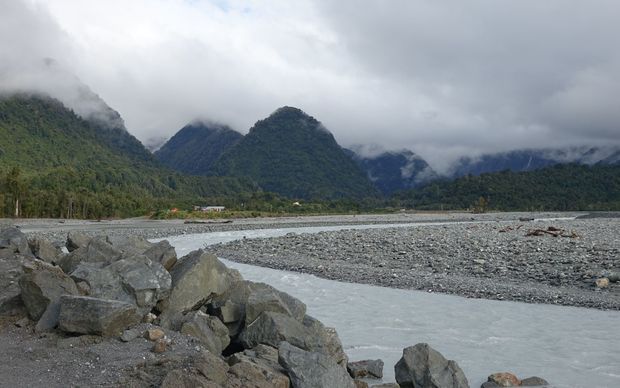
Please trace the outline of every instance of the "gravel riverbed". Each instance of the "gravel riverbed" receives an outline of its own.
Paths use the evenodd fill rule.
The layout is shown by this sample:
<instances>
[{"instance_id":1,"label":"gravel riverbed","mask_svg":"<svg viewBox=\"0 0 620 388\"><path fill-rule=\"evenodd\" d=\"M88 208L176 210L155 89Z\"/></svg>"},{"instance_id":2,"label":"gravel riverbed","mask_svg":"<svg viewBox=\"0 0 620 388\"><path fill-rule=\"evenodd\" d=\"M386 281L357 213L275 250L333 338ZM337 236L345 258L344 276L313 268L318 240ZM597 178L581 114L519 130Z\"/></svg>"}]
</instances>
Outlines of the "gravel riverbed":
<instances>
[{"instance_id":1,"label":"gravel riverbed","mask_svg":"<svg viewBox=\"0 0 620 388\"><path fill-rule=\"evenodd\" d=\"M309 273L328 279L459 295L467 297L567 305L604 309L620 310L620 283L611 283L605 288L595 288L594 281L620 271L620 219L614 214L582 219L572 218L588 214L574 213L405 213L374 215L350 215L243 219L233 220L229 223L185 224L183 220L151 220L143 218L108 221L21 220L15 223L25 232L61 242L68 232L77 230L90 235L108 235L114 237L137 236L156 238L188 234L257 229L281 229L314 226L394 224L416 223L420 226L383 229L347 230L314 234L293 234L277 238L243 240L209 247L218 256L234 261L278 269ZM550 226L576 233L577 237L525 236L530 229L546 229ZM425 225L444 221L447 225ZM537 219L529 223L518 219Z\"/></svg>"},{"instance_id":2,"label":"gravel riverbed","mask_svg":"<svg viewBox=\"0 0 620 388\"><path fill-rule=\"evenodd\" d=\"M455 223L447 225L425 225L384 229L352 230L297 235L292 233L284 237L264 239L249 239L211 246L207 248L220 257L239 262L279 269L308 273L321 277L341 281L454 294L467 297L566 305L605 309L620 310L620 283L610 283L606 288L596 288L595 279L609 276L620 271L620 220L603 218L578 220L559 220L526 222L514 221L467 223ZM561 228L568 237L554 237L549 234L538 236L525 236L531 229Z\"/></svg>"}]
</instances>

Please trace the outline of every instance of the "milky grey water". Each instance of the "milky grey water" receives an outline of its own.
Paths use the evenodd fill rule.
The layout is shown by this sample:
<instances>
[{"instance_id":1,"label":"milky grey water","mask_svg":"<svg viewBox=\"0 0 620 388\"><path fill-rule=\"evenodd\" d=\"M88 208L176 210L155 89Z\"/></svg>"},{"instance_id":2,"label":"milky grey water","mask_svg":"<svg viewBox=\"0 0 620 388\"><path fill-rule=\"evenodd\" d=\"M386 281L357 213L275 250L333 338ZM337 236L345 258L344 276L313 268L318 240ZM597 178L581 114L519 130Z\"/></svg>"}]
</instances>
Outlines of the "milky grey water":
<instances>
[{"instance_id":1,"label":"milky grey water","mask_svg":"<svg viewBox=\"0 0 620 388\"><path fill-rule=\"evenodd\" d=\"M620 312L558 306L463 298L455 296L338 282L307 275L275 270L225 261L230 267L237 268L246 279L268 283L299 298L307 304L309 314L336 328L351 360L382 358L385 362L384 381L394 381L393 366L402 354L402 348L421 342L427 342L446 356L457 361L467 376L472 387L479 386L491 372L510 371L521 377L537 375L560 387L620 387ZM312 233L331 230L368 228L363 226L346 226L219 232L168 238L180 256L206 245L243 238L274 237L292 233ZM388 227L385 225L373 225L369 227Z\"/></svg>"}]
</instances>

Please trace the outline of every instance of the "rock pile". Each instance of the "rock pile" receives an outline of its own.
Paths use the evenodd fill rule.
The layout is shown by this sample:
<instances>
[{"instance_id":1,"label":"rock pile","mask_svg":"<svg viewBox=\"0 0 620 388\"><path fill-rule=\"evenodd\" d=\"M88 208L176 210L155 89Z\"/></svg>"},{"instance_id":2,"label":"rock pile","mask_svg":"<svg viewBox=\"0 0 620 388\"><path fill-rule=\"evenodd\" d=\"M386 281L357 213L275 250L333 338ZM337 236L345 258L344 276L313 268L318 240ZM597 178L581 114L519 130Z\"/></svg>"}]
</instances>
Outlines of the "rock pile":
<instances>
[{"instance_id":1,"label":"rock pile","mask_svg":"<svg viewBox=\"0 0 620 388\"><path fill-rule=\"evenodd\" d=\"M16 227L0 230L0 317L24 315L34 322L34 330L39 333L62 333L68 337L58 341L58 347L91 344L109 341L128 346L137 341L149 341L152 357L139 364L127 365L127 370L117 383L122 386L201 387L352 387L368 387L367 379L383 377L382 360L368 360L349 363L337 333L306 313L306 305L299 300L266 284L243 280L239 272L228 268L213 255L197 250L177 260L176 253L167 241L153 244L142 238L112 239L87 236L70 232L66 244L67 253L47 241L37 238L29 240ZM419 344L403 350L403 357L395 367L398 385L384 384L380 387L468 387L467 380L455 361L449 361L427 344ZM175 348L190 338L196 345L191 354L175 352ZM20 327L29 326L20 320Z\"/></svg>"}]
</instances>

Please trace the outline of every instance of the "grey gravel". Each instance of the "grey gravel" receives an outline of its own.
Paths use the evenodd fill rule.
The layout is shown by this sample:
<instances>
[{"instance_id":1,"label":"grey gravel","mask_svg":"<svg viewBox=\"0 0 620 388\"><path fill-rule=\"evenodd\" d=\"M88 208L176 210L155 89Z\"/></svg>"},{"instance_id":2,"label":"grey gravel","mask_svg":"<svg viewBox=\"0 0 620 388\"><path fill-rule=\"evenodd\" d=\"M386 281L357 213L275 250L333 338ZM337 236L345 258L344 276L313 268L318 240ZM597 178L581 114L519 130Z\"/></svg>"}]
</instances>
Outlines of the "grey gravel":
<instances>
[{"instance_id":1,"label":"grey gravel","mask_svg":"<svg viewBox=\"0 0 620 388\"><path fill-rule=\"evenodd\" d=\"M223 258L244 263L312 274L328 279L459 295L466 297L565 305L620 310L620 284L614 283L602 290L593 286L596 279L617 274L620 262L620 219L599 219L524 222L511 221L361 230L347 230L314 234L290 234L284 237L265 239L247 239L209 247L210 251ZM530 229L546 229L550 226L561 228L580 237L525 236Z\"/></svg>"}]
</instances>

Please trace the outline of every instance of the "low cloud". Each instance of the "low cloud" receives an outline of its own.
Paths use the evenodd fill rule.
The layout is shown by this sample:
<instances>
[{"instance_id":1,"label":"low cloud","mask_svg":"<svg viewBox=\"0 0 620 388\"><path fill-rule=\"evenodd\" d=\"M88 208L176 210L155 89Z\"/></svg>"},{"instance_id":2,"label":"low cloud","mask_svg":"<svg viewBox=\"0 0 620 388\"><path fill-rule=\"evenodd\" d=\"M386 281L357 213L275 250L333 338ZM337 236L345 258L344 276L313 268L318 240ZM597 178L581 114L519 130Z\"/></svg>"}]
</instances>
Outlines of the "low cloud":
<instances>
[{"instance_id":1,"label":"low cloud","mask_svg":"<svg viewBox=\"0 0 620 388\"><path fill-rule=\"evenodd\" d=\"M548 148L590 145L620 145L620 109L615 95L620 86L620 49L618 45L620 4L614 0L563 0L503 2L488 0L430 2L419 0L380 1L328 0L204 1L150 0L89 2L62 0L0 0L0 91L31 85L58 97L84 116L101 110L96 106L80 107L83 97L74 93L68 76L38 72L44 58L54 58L61 69L83 81L124 117L128 130L143 141L170 136L194 118L224 122L242 133L282 105L297 106L323 123L343 146L372 143L382 150L411 149L430 162L435 170L446 171L459 156L523 148Z\"/></svg>"}]
</instances>

